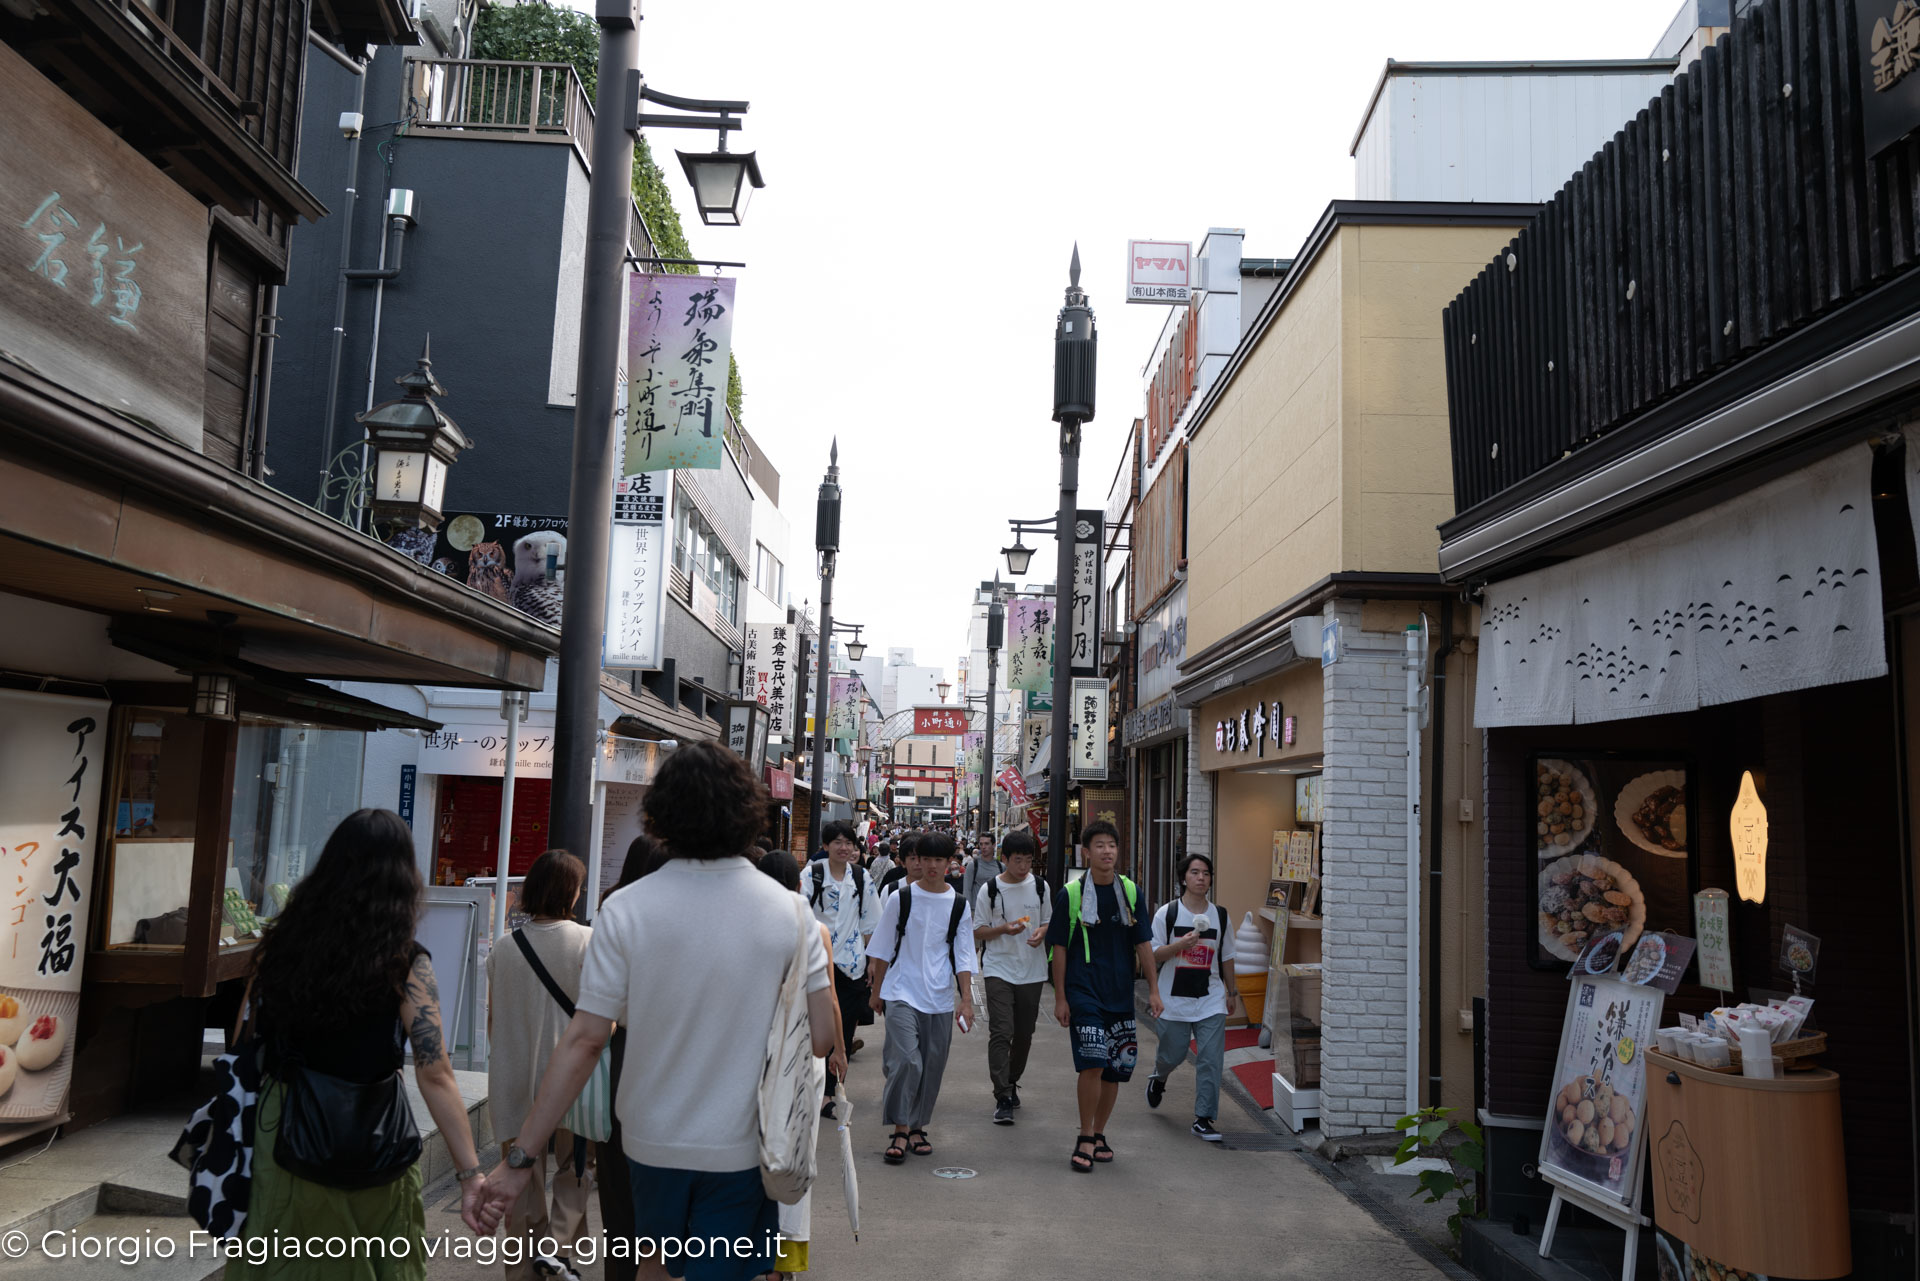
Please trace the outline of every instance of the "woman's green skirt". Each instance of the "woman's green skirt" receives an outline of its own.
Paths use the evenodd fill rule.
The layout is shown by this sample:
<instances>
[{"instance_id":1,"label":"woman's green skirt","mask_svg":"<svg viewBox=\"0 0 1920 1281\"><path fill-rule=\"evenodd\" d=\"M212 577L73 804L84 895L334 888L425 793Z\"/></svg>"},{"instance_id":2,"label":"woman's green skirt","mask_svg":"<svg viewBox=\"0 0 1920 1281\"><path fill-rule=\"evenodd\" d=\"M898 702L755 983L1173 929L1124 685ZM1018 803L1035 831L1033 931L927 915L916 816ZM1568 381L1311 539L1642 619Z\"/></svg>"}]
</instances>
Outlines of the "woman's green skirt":
<instances>
[{"instance_id":1,"label":"woman's green skirt","mask_svg":"<svg viewBox=\"0 0 1920 1281\"><path fill-rule=\"evenodd\" d=\"M256 1139L252 1157L250 1199L242 1241L233 1243L235 1249L249 1249L249 1257L230 1259L224 1273L229 1281L424 1281L426 1270L424 1251L425 1221L420 1167L417 1162L404 1176L385 1186L356 1190L335 1189L305 1180L281 1168L273 1158L273 1138L278 1130L284 1090L278 1083L269 1081L259 1100Z\"/></svg>"}]
</instances>

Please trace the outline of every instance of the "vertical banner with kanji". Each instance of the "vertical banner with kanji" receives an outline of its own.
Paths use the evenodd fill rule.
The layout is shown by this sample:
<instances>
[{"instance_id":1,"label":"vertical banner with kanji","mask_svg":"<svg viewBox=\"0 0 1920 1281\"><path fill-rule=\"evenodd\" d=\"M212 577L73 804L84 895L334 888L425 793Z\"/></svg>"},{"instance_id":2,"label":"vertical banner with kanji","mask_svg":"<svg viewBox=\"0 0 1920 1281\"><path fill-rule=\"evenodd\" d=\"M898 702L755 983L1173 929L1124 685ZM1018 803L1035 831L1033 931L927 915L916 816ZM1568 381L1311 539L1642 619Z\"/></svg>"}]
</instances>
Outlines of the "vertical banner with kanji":
<instances>
[{"instance_id":1,"label":"vertical banner with kanji","mask_svg":"<svg viewBox=\"0 0 1920 1281\"><path fill-rule=\"evenodd\" d=\"M827 737L837 740L854 740L859 733L858 702L860 685L858 676L830 676Z\"/></svg>"},{"instance_id":2,"label":"vertical banner with kanji","mask_svg":"<svg viewBox=\"0 0 1920 1281\"><path fill-rule=\"evenodd\" d=\"M726 426L726 406L735 282L733 278L637 273L630 277L627 375L630 383L625 439L625 474L681 468L719 469Z\"/></svg>"},{"instance_id":3,"label":"vertical banner with kanji","mask_svg":"<svg viewBox=\"0 0 1920 1281\"><path fill-rule=\"evenodd\" d=\"M1101 624L1103 571L1104 512L1095 508L1077 512L1074 549L1074 568L1069 625L1067 633L1067 659L1070 675L1093 676L1099 674L1101 663Z\"/></svg>"},{"instance_id":4,"label":"vertical banner with kanji","mask_svg":"<svg viewBox=\"0 0 1920 1281\"><path fill-rule=\"evenodd\" d=\"M1029 715L1023 719L1021 735L1021 753L1024 772L1030 774L1046 763L1039 760L1039 753L1050 731L1051 720L1049 715Z\"/></svg>"},{"instance_id":5,"label":"vertical banner with kanji","mask_svg":"<svg viewBox=\"0 0 1920 1281\"><path fill-rule=\"evenodd\" d=\"M0 1143L63 1117L72 1071L75 1031L99 836L101 782L108 770L108 702L22 691L0 691L0 860L15 888L7 892L6 937L0 941L0 1011L21 1051L5 1047L6 1072L13 1086L0 1100Z\"/></svg>"},{"instance_id":6,"label":"vertical banner with kanji","mask_svg":"<svg viewBox=\"0 0 1920 1281\"><path fill-rule=\"evenodd\" d=\"M668 550L670 541L674 477L671 471L642 473L616 479L603 632L603 666L610 669L655 670L661 667Z\"/></svg>"},{"instance_id":7,"label":"vertical banner with kanji","mask_svg":"<svg viewBox=\"0 0 1920 1281\"><path fill-rule=\"evenodd\" d=\"M1073 733L1070 760L1070 777L1076 781L1104 781L1108 773L1109 729L1108 685L1104 678L1075 677L1072 682L1071 722Z\"/></svg>"},{"instance_id":8,"label":"vertical banner with kanji","mask_svg":"<svg viewBox=\"0 0 1920 1281\"><path fill-rule=\"evenodd\" d=\"M1050 688L1052 676L1051 657L1055 608L1053 602L1044 599L1016 598L1009 603L1011 642L1007 652L1008 688L1026 691L1035 691Z\"/></svg>"},{"instance_id":9,"label":"vertical banner with kanji","mask_svg":"<svg viewBox=\"0 0 1920 1281\"><path fill-rule=\"evenodd\" d=\"M757 623L748 625L745 630L747 695L768 710L768 734L771 741L796 742L795 714L798 676L797 631L793 625L785 623Z\"/></svg>"},{"instance_id":10,"label":"vertical banner with kanji","mask_svg":"<svg viewBox=\"0 0 1920 1281\"><path fill-rule=\"evenodd\" d=\"M970 732L962 735L962 740L964 755L964 772L968 775L978 775L982 771L985 737L984 732Z\"/></svg>"}]
</instances>

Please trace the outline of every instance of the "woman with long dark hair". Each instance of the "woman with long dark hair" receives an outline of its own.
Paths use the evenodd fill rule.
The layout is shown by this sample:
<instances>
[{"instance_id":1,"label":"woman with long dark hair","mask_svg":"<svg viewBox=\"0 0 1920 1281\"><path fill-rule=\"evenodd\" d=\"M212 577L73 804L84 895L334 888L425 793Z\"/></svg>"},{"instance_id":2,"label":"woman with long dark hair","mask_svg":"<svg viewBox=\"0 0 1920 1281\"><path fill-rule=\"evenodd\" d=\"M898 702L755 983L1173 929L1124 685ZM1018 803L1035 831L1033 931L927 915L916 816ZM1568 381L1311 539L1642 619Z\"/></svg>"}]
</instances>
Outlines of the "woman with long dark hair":
<instances>
[{"instance_id":1,"label":"woman with long dark hair","mask_svg":"<svg viewBox=\"0 0 1920 1281\"><path fill-rule=\"evenodd\" d=\"M402 1257L377 1257L353 1264L351 1276L369 1281L414 1281L425 1276L422 1182L417 1160L386 1180L385 1167L341 1171L328 1150L300 1147L307 1178L283 1165L280 1140L300 1133L299 1117L287 1115L289 1084L310 1073L308 1088L293 1090L299 1108L393 1087L411 1041L417 1085L454 1159L461 1186L463 1215L475 1230L487 1187L446 1047L432 962L414 940L423 893L410 830L392 811L368 808L352 813L335 828L316 863L269 926L255 954L252 990L255 1031L266 1051L245 1236L409 1238L417 1244ZM258 1265L236 1258L228 1263L228 1278L272 1277L277 1281L333 1281L345 1273L336 1260L271 1258Z\"/></svg>"}]
</instances>

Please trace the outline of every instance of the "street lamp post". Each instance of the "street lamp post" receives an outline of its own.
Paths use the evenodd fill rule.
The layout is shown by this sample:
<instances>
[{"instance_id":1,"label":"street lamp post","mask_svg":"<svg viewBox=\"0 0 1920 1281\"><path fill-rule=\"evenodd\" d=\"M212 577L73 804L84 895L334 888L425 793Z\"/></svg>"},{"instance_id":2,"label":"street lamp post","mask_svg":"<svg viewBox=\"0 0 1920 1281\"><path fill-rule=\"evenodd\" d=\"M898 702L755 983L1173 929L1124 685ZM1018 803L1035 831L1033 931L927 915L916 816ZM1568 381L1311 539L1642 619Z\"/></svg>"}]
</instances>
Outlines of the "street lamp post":
<instances>
[{"instance_id":1,"label":"street lamp post","mask_svg":"<svg viewBox=\"0 0 1920 1281\"><path fill-rule=\"evenodd\" d=\"M1052 700L1052 737L1050 770L1048 871L1053 885L1065 883L1068 828L1067 794L1070 770L1070 646L1074 577L1078 468L1082 426L1094 417L1097 340L1094 314L1079 284L1080 267L1076 244L1070 268L1070 283L1056 323L1054 421L1060 425L1061 472L1056 531L1058 550L1054 624Z\"/></svg>"},{"instance_id":2,"label":"street lamp post","mask_svg":"<svg viewBox=\"0 0 1920 1281\"><path fill-rule=\"evenodd\" d=\"M993 772L997 715L997 674L998 654L1004 642L1004 612L997 576L988 610L986 639L988 656L987 726L983 750L982 791L979 812L978 835L984 839L989 833L989 814L993 799Z\"/></svg>"},{"instance_id":3,"label":"street lamp post","mask_svg":"<svg viewBox=\"0 0 1920 1281\"><path fill-rule=\"evenodd\" d=\"M821 584L821 606L810 774L811 793L806 851L809 857L819 849L825 800L824 769L831 661L832 615L832 589L840 535L841 490L838 482L837 437L830 447L830 465L819 489L816 518L816 538Z\"/></svg>"}]
</instances>

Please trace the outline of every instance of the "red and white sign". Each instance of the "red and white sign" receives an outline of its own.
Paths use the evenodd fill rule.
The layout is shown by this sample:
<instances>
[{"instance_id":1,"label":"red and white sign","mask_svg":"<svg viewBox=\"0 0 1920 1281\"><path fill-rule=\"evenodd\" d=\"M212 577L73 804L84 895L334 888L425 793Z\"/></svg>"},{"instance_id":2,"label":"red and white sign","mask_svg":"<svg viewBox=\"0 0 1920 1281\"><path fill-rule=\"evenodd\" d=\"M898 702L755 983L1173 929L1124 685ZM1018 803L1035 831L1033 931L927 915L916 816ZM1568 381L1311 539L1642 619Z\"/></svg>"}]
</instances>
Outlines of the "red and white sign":
<instances>
[{"instance_id":1,"label":"red and white sign","mask_svg":"<svg viewBox=\"0 0 1920 1281\"><path fill-rule=\"evenodd\" d=\"M915 706L914 711L914 735L962 735L969 730L969 716L965 709L954 707L928 706Z\"/></svg>"},{"instance_id":2,"label":"red and white sign","mask_svg":"<svg viewBox=\"0 0 1920 1281\"><path fill-rule=\"evenodd\" d=\"M996 777L998 785L1008 792L1013 804L1017 806L1025 806L1028 800L1028 790L1024 780L1017 769L1010 765Z\"/></svg>"},{"instance_id":3,"label":"red and white sign","mask_svg":"<svg viewBox=\"0 0 1920 1281\"><path fill-rule=\"evenodd\" d=\"M775 800L792 800L794 793L795 774L791 770L768 767L767 774L767 782L770 797Z\"/></svg>"},{"instance_id":4,"label":"red and white sign","mask_svg":"<svg viewBox=\"0 0 1920 1281\"><path fill-rule=\"evenodd\" d=\"M1127 302L1156 304L1185 303L1191 299L1192 246L1190 242L1168 242L1129 240L1128 245L1128 277Z\"/></svg>"}]
</instances>

